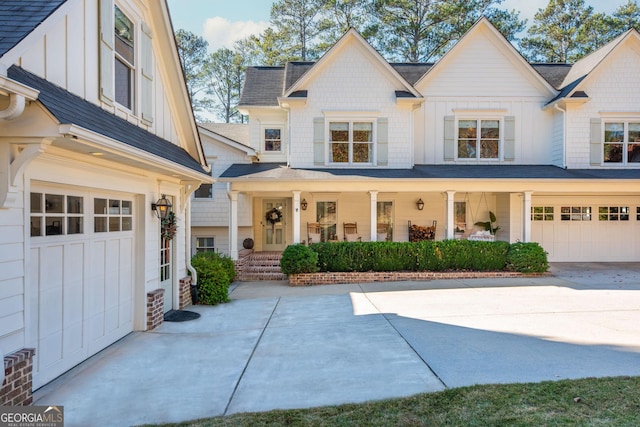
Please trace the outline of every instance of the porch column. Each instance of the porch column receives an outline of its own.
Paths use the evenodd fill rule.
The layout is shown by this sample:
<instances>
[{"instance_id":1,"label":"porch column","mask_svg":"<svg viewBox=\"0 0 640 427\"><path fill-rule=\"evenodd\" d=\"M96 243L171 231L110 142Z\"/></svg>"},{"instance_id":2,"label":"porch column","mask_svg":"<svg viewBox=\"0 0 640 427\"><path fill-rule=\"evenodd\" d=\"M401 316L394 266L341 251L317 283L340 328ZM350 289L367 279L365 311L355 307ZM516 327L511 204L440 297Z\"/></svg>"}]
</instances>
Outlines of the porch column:
<instances>
[{"instance_id":1,"label":"porch column","mask_svg":"<svg viewBox=\"0 0 640 427\"><path fill-rule=\"evenodd\" d=\"M300 230L300 197L301 191L292 191L293 195L293 243L298 245L301 241Z\"/></svg>"},{"instance_id":2,"label":"porch column","mask_svg":"<svg viewBox=\"0 0 640 427\"><path fill-rule=\"evenodd\" d=\"M238 260L238 191L234 191L228 190L227 194L230 201L229 218L229 254L232 260Z\"/></svg>"},{"instance_id":3,"label":"porch column","mask_svg":"<svg viewBox=\"0 0 640 427\"><path fill-rule=\"evenodd\" d=\"M378 191L369 191L370 197L370 241L374 242L377 241L377 199Z\"/></svg>"},{"instance_id":4,"label":"porch column","mask_svg":"<svg viewBox=\"0 0 640 427\"><path fill-rule=\"evenodd\" d=\"M522 242L531 242L531 209L532 191L524 191L523 194L523 229Z\"/></svg>"},{"instance_id":5,"label":"porch column","mask_svg":"<svg viewBox=\"0 0 640 427\"><path fill-rule=\"evenodd\" d=\"M445 239L454 239L454 234L455 230L454 223L454 199L455 191L450 190L446 191L447 196L446 213L447 217L446 218L446 234Z\"/></svg>"}]
</instances>

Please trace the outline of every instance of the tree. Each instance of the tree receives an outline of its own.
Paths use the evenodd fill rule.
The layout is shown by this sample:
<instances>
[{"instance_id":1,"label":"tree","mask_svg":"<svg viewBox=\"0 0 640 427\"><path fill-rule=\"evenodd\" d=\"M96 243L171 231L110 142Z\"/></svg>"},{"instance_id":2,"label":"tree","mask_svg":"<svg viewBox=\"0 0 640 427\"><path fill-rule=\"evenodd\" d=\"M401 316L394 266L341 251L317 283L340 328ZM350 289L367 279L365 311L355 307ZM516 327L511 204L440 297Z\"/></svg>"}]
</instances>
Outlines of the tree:
<instances>
[{"instance_id":1,"label":"tree","mask_svg":"<svg viewBox=\"0 0 640 427\"><path fill-rule=\"evenodd\" d=\"M320 14L328 0L276 0L271 9L271 23L275 28L275 33L285 41L284 46L287 50L286 55L304 61L317 59L320 53L315 46L320 35L331 26Z\"/></svg>"},{"instance_id":2,"label":"tree","mask_svg":"<svg viewBox=\"0 0 640 427\"><path fill-rule=\"evenodd\" d=\"M550 0L546 8L538 10L534 17L534 23L530 28L528 32L529 37L523 38L520 44L523 50L523 54L531 61L554 62L566 63L575 61L583 56L596 46L601 44L600 40L593 43L593 33L589 27L595 24L595 20L592 7L586 7L583 0Z\"/></svg>"},{"instance_id":3,"label":"tree","mask_svg":"<svg viewBox=\"0 0 640 427\"><path fill-rule=\"evenodd\" d=\"M378 26L373 16L371 9L372 4L370 0L327 0L322 13L326 23L330 24L322 34L320 43L317 45L320 50L325 51L329 48L346 32L351 28L356 29L365 39L369 39L373 38L377 31Z\"/></svg>"},{"instance_id":4,"label":"tree","mask_svg":"<svg viewBox=\"0 0 640 427\"><path fill-rule=\"evenodd\" d=\"M298 60L298 57L290 53L291 49L286 47L287 41L281 34L277 33L271 28L267 28L260 36L252 35L244 39L235 42L234 47L237 52L242 52L245 58L245 62L252 65L275 66L281 65L289 61Z\"/></svg>"},{"instance_id":5,"label":"tree","mask_svg":"<svg viewBox=\"0 0 640 427\"><path fill-rule=\"evenodd\" d=\"M625 4L621 5L613 14L612 19L612 26L616 29L617 35L630 29L633 28L640 30L640 8L635 0L630 0Z\"/></svg>"},{"instance_id":6,"label":"tree","mask_svg":"<svg viewBox=\"0 0 640 427\"><path fill-rule=\"evenodd\" d=\"M216 102L210 103L211 110L216 113L218 117L226 123L230 123L234 119L241 122L242 118L236 107L237 107L242 89L246 67L243 56L239 53L226 48L221 48L216 51L209 57L208 72L211 78L208 91L209 95L213 96Z\"/></svg>"},{"instance_id":7,"label":"tree","mask_svg":"<svg viewBox=\"0 0 640 427\"><path fill-rule=\"evenodd\" d=\"M202 112L208 101L201 96L206 93L209 81L207 64L208 56L207 50L208 46L208 42L203 38L183 29L178 29L175 34L178 51L186 82L189 95L190 96L194 112Z\"/></svg>"},{"instance_id":8,"label":"tree","mask_svg":"<svg viewBox=\"0 0 640 427\"><path fill-rule=\"evenodd\" d=\"M374 45L389 59L413 62L428 62L442 56L456 41L460 39L481 16L489 16L497 28L508 32L505 36L513 41L516 33L524 27L525 22L519 20L517 11L502 11L494 7L503 1L501 0L373 0L372 10L380 24L379 36L373 41Z\"/></svg>"}]
</instances>

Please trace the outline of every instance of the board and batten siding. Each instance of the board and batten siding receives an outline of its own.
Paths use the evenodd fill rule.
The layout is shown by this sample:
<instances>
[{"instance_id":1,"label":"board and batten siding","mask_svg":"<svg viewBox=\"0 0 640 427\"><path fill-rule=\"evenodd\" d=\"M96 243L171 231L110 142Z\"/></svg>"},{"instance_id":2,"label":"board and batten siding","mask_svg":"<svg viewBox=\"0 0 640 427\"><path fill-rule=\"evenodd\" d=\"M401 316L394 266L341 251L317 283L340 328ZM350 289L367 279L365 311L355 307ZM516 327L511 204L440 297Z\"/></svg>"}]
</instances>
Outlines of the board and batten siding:
<instances>
[{"instance_id":1,"label":"board and batten siding","mask_svg":"<svg viewBox=\"0 0 640 427\"><path fill-rule=\"evenodd\" d=\"M16 64L29 71L127 120L164 139L178 143L178 132L169 105L168 95L155 58L155 53L158 48L151 45L153 38L152 30L146 25L139 25L149 21L143 12L148 7L145 2L133 1L125 2L122 6L134 21L136 32L136 47L139 51L136 57L136 109L133 113L122 107L111 105L100 100L100 75L99 71L100 55L98 26L100 13L98 0L79 0L65 3L40 26L0 60L1 64L7 67ZM141 102L143 95L152 97L152 105ZM143 48L153 48L151 55L142 53ZM145 34L152 37L145 42ZM152 118L152 120L142 120L143 112L146 119ZM110 0L104 4L114 5Z\"/></svg>"}]
</instances>

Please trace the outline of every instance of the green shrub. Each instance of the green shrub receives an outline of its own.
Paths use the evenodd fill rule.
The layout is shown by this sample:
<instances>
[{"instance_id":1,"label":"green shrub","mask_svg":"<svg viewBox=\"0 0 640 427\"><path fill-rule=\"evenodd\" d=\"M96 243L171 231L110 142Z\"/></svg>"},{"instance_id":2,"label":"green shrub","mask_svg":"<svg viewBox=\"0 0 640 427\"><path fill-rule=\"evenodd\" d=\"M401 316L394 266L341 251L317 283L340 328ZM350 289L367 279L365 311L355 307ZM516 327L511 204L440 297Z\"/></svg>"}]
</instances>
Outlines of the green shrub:
<instances>
[{"instance_id":1,"label":"green shrub","mask_svg":"<svg viewBox=\"0 0 640 427\"><path fill-rule=\"evenodd\" d=\"M318 254L305 245L299 244L288 246L284 251L280 263L281 271L286 274L312 273L318 271L317 263L318 261Z\"/></svg>"},{"instance_id":2,"label":"green shrub","mask_svg":"<svg viewBox=\"0 0 640 427\"><path fill-rule=\"evenodd\" d=\"M548 268L547 252L537 243L533 242L529 243L523 243L519 242L511 245L507 255L506 267L509 271L513 271L525 273L537 273L546 272Z\"/></svg>"},{"instance_id":3,"label":"green shrub","mask_svg":"<svg viewBox=\"0 0 640 427\"><path fill-rule=\"evenodd\" d=\"M229 290L229 286L235 275L235 270L233 267L233 262L229 257L211 252L201 252L192 257L191 264L195 269L197 274L198 301L203 304L213 305L229 301L228 294Z\"/></svg>"}]
</instances>

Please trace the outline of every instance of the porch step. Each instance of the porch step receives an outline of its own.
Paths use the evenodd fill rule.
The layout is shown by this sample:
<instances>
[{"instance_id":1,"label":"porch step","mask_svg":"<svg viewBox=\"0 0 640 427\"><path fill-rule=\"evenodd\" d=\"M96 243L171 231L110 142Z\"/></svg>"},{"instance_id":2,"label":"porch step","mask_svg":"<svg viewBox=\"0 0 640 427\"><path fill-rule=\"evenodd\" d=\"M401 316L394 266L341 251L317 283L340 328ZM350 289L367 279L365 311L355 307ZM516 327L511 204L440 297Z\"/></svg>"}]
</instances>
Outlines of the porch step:
<instances>
[{"instance_id":1,"label":"porch step","mask_svg":"<svg viewBox=\"0 0 640 427\"><path fill-rule=\"evenodd\" d=\"M256 252L249 255L247 260L243 267L240 280L245 281L274 280L287 280L287 275L283 274L280 268L280 260L283 254L279 252Z\"/></svg>"}]
</instances>

